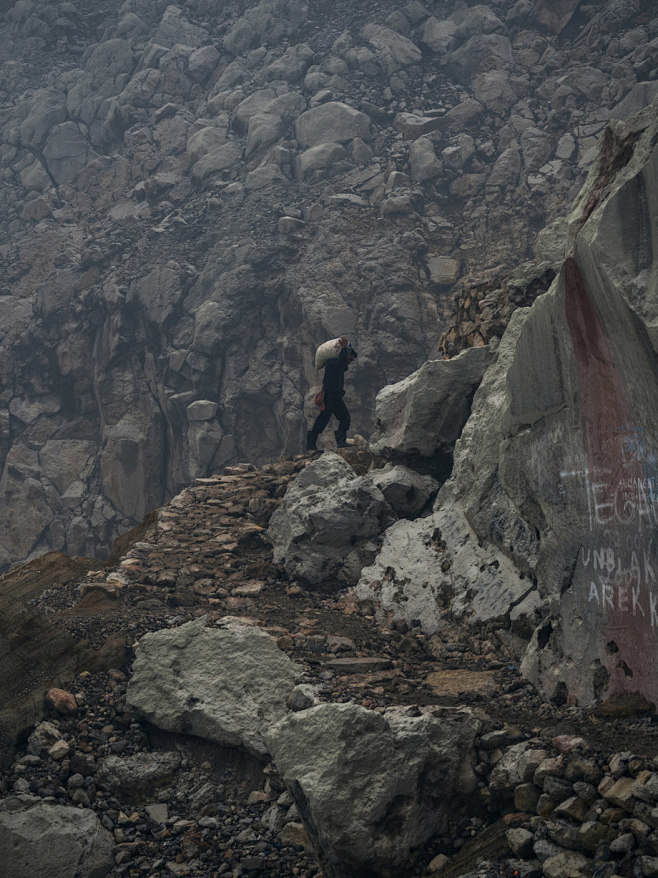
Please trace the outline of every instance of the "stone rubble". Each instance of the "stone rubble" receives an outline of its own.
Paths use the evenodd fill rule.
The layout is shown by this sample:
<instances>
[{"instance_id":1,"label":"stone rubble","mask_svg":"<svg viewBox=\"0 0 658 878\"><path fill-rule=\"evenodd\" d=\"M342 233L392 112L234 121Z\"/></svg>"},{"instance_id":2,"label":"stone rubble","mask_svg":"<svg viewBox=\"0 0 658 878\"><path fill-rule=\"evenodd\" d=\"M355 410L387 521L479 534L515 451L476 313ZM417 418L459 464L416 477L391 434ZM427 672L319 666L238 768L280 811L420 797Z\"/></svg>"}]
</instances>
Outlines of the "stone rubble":
<instances>
[{"instance_id":1,"label":"stone rubble","mask_svg":"<svg viewBox=\"0 0 658 878\"><path fill-rule=\"evenodd\" d=\"M223 475L198 480L123 543L110 566L35 593L25 583L31 565L13 574L58 628L97 647L119 627L143 644L152 636L183 634L190 624L210 633L260 626L303 672L298 685L290 691L288 716L280 725L300 727L320 710L363 717L374 729L396 719L413 736L417 723L436 717L468 716L473 756L465 756L461 771L452 757L435 784L457 783L448 813L441 795L436 829L391 847L405 874L507 878L515 871L522 875L652 874L657 856L658 734L651 713L605 715L563 702L543 702L518 672L519 637L496 620L475 628L447 624L432 636L399 620L382 626L345 591L328 596L303 589L272 561L272 550L262 531L296 474L311 466L312 457L301 457L256 469L250 465L228 468ZM143 719L129 692L136 668L131 657L125 665L71 675L63 691L76 701L77 713L62 713L44 699L39 720L24 744L15 744L0 773L0 815L13 814L17 798L37 799L41 807L92 816L112 838L110 876L152 876L277 875L314 876L351 873L336 828L327 829L299 797L292 755L303 756L306 748L277 742L276 724L267 733L277 766L242 749L227 748L185 730L170 733ZM361 794L343 808L343 839L359 833L358 805L376 795L377 783L362 764ZM345 461L357 470L371 463L358 449L344 451ZM409 847L420 847L412 862L405 859ZM377 732L370 749L385 746ZM311 839L320 839L322 864ZM43 860L57 878L53 858ZM329 760L332 747L317 744ZM425 791L430 796L440 788L432 782ZM84 590L92 582L108 590Z\"/></svg>"}]
</instances>

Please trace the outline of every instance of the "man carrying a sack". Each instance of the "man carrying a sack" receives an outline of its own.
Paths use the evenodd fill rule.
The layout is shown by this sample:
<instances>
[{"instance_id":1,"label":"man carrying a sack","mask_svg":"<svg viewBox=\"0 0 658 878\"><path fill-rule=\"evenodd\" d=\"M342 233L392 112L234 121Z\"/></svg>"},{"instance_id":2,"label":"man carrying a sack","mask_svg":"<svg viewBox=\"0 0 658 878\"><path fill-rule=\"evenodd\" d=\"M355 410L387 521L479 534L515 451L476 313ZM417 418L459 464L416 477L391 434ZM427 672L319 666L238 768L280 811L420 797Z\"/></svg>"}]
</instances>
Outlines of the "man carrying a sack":
<instances>
[{"instance_id":1,"label":"man carrying a sack","mask_svg":"<svg viewBox=\"0 0 658 878\"><path fill-rule=\"evenodd\" d=\"M307 432L306 449L310 451L319 451L316 444L318 437L323 431L333 415L338 419L339 425L335 433L337 448L347 447L346 435L350 425L351 417L343 399L344 395L344 375L350 364L358 356L345 337L341 337L337 342L337 353L324 362L324 374L322 390L316 398L316 403L320 406L321 410L311 430Z\"/></svg>"}]
</instances>

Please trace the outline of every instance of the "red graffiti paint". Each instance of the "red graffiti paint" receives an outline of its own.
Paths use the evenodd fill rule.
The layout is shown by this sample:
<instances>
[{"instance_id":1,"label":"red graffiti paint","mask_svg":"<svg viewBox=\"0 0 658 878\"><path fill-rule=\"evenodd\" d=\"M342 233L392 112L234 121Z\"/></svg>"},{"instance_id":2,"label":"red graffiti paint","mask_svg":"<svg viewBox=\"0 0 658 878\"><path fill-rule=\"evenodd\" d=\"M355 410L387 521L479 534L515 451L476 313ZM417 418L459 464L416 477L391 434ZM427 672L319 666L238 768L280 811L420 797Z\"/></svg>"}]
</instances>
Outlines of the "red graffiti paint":
<instances>
[{"instance_id":1,"label":"red graffiti paint","mask_svg":"<svg viewBox=\"0 0 658 878\"><path fill-rule=\"evenodd\" d=\"M629 513L639 510L633 491L642 484L645 473L640 455L634 451L634 432L639 430L621 370L617 351L609 336L575 259L568 258L563 269L566 316L576 361L588 477L587 488L590 507L590 533L585 537L582 557L591 551L616 553L612 546L620 546L620 560L623 552L638 565L625 561L627 569L616 571L613 564L606 578L601 576L597 601L602 621L600 636L604 639L607 655L606 664L610 676L608 693L636 692L655 697L658 692L658 667L655 659L658 633L658 624L654 627L654 595L646 564L642 567L640 547L635 554L627 551L628 537L637 523L631 521ZM587 570L578 587L596 587ZM633 583L639 583L637 589L643 588L643 603L633 599Z\"/></svg>"}]
</instances>

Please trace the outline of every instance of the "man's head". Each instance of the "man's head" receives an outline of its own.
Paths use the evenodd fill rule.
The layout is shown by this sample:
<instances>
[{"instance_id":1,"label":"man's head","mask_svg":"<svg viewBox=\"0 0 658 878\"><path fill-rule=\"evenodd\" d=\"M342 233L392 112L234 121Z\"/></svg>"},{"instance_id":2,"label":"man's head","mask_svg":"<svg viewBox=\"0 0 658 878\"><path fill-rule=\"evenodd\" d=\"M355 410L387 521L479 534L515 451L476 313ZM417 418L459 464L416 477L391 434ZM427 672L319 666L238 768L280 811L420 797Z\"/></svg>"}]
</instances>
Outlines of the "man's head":
<instances>
[{"instance_id":1,"label":"man's head","mask_svg":"<svg viewBox=\"0 0 658 878\"><path fill-rule=\"evenodd\" d=\"M357 358L357 354L351 345L348 344L346 350L347 355L346 360L348 366L352 362Z\"/></svg>"}]
</instances>

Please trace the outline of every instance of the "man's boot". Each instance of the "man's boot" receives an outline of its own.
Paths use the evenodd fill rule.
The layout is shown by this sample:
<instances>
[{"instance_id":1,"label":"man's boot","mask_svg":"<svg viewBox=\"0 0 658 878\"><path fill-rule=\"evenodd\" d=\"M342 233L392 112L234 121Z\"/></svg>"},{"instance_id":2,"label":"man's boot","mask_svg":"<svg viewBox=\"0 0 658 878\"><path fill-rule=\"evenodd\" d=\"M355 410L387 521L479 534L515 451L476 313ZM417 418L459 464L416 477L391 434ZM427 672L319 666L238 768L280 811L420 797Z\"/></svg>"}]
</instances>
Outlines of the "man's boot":
<instances>
[{"instance_id":1,"label":"man's boot","mask_svg":"<svg viewBox=\"0 0 658 878\"><path fill-rule=\"evenodd\" d=\"M334 433L337 447L342 448L348 447L348 444L346 440L346 433L342 433L339 429Z\"/></svg>"},{"instance_id":2,"label":"man's boot","mask_svg":"<svg viewBox=\"0 0 658 878\"><path fill-rule=\"evenodd\" d=\"M317 448L316 444L318 436L312 431L308 431L306 441L306 450L309 451L318 452L321 450Z\"/></svg>"}]
</instances>

